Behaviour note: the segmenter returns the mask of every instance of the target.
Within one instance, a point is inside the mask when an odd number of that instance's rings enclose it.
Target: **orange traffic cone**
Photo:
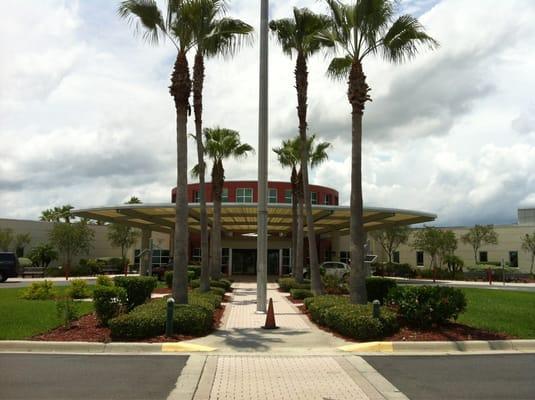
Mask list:
[[[279,329],[276,325],[274,313],[273,303],[272,298],[270,298],[269,303],[268,309],[266,317],[266,321],[264,326],[261,327],[264,329]]]

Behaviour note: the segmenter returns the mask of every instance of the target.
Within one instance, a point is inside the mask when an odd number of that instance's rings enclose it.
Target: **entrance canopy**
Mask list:
[[[166,203],[164,204],[140,204],[73,210],[74,215],[90,219],[127,225],[132,227],[167,233],[171,233],[174,228],[175,204]],[[394,225],[408,225],[436,220],[436,215],[417,211],[368,207],[364,207],[364,227],[366,231],[370,231]],[[239,234],[254,234],[257,230],[257,203],[222,203],[221,219],[223,232]],[[350,210],[348,206],[313,205],[314,225],[316,233],[320,234],[335,231],[345,234],[349,234]],[[270,235],[283,237],[291,234],[292,224],[292,204],[268,204],[268,231]],[[189,227],[191,231],[200,231],[199,221],[200,217],[199,204],[191,203],[189,207]],[[212,203],[207,203],[207,210],[210,227],[213,219],[213,210]]]

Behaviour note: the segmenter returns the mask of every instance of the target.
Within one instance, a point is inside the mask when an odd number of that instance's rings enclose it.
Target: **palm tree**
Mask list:
[[[302,177],[301,169],[299,169],[301,157],[301,140],[299,136],[293,139],[284,140],[279,148],[272,149],[277,155],[279,162],[282,166],[291,168],[292,202],[292,262],[294,277],[300,284],[303,280],[304,238],[303,203],[304,199]],[[308,157],[312,169],[328,159],[327,149],[332,145],[326,142],[315,143],[316,136],[312,135],[307,139]]]
[[[422,26],[417,19],[410,15],[402,15],[395,19],[394,0],[354,0],[349,5],[337,0],[326,0],[330,9],[333,25],[326,37],[336,42],[336,47],[343,52],[342,57],[333,58],[327,71],[331,77],[339,79],[348,79],[348,99],[352,109],[352,159],[350,208],[351,212],[350,229],[350,250],[352,263],[350,277],[350,295],[352,303],[366,303],[367,299],[365,284],[366,270],[364,263],[364,252],[365,234],[363,224],[362,174],[362,121],[365,103],[371,100],[363,69],[363,60],[368,56],[380,54],[385,60],[396,63],[402,62],[417,55],[420,45],[427,45],[430,49],[439,46],[433,38],[426,34]]]
[[[297,109],[299,124],[299,134],[301,142],[301,168],[303,188],[304,203],[306,211],[307,233],[308,240],[311,276],[311,287],[314,294],[321,294],[322,290],[317,251],[308,176],[307,130],[307,106],[308,76],[307,61],[309,57],[317,53],[326,47],[332,46],[333,42],[323,33],[330,25],[329,17],[316,14],[305,8],[301,9],[295,8],[293,18],[270,21],[270,28],[275,33],[284,53],[290,56],[296,53],[296,61],[295,74],[298,105]]]
[[[221,0],[197,0],[184,16],[191,29],[197,48],[193,70],[193,101],[195,120],[195,135],[197,147],[198,167],[196,171],[199,181],[200,224],[201,236],[201,266],[200,291],[210,291],[209,246],[205,188],[205,165],[204,158],[202,117],[203,109],[203,92],[205,73],[204,57],[214,57],[220,55],[233,55],[241,43],[243,39],[249,37],[254,28],[238,19],[220,18],[226,11],[225,2]]]
[[[174,247],[175,251],[173,271],[173,296],[178,304],[186,304],[188,300],[187,287],[188,241],[188,220],[187,179],[187,121],[189,109],[189,99],[191,92],[191,82],[187,57],[187,53],[194,45],[191,28],[184,21],[183,15],[187,13],[188,8],[194,7],[193,0],[169,0],[164,17],[155,0],[126,0],[121,3],[118,9],[119,16],[127,19],[136,25],[136,31],[143,31],[142,37],[150,43],[157,44],[161,39],[168,38],[178,51],[171,78],[170,93],[174,100],[176,112],[177,136],[177,179]]]
[[[234,130],[216,127],[216,128],[204,128],[205,142],[204,146],[205,153],[212,162],[212,180],[213,214],[211,245],[211,277],[218,280],[221,276],[221,208],[224,179],[224,173],[223,160],[230,158],[239,158],[246,157],[249,153],[254,151],[251,145],[245,143],[241,143],[239,133]]]

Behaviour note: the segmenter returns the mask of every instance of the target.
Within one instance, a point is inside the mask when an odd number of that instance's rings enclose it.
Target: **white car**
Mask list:
[[[320,264],[320,271],[325,272],[325,275],[330,275],[335,276],[341,279],[351,271],[349,265],[343,262],[333,261],[327,261]],[[305,268],[303,272],[305,277],[309,278],[310,276],[308,268]]]

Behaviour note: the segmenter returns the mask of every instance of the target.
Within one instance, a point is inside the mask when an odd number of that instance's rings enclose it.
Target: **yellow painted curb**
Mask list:
[[[365,343],[359,343],[338,347],[339,350],[349,352],[393,352],[393,342],[367,342]]]
[[[162,352],[211,352],[217,349],[206,346],[196,344],[188,343],[184,343],[178,342],[176,343],[163,343],[161,349]]]

